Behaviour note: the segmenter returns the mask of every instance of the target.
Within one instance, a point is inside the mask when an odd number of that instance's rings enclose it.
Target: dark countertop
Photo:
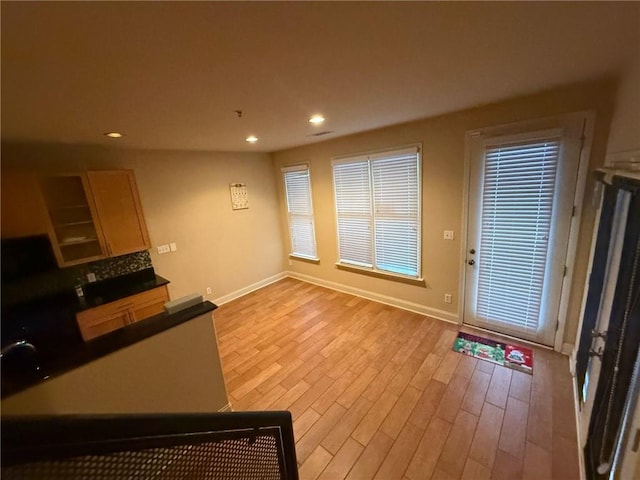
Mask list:
[[[45,294],[37,295],[28,295],[29,284],[3,284],[3,317],[17,318],[40,311],[53,309],[57,311],[75,315],[76,313],[158,287],[169,284],[168,280],[156,274],[153,268],[148,268],[143,270],[125,275],[83,285],[84,297],[78,297],[73,289],[66,287],[52,288]]]
[[[47,347],[39,347],[37,359],[40,365],[39,371],[34,374],[26,375],[22,371],[17,379],[3,374],[2,383],[2,399],[67,372],[125,347],[129,346],[209,312],[213,312],[218,307],[209,301],[205,301],[199,304],[172,314],[163,313],[125,327],[87,342],[69,344],[61,348],[51,345]]]
[[[84,287],[84,296],[76,301],[75,307],[77,312],[95,307],[168,284],[171,282],[156,274],[152,269],[148,269],[121,277],[117,277],[99,282],[86,284]]]

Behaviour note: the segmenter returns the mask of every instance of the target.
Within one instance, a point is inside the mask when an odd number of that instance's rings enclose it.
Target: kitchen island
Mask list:
[[[53,356],[41,359],[39,375],[14,384],[3,386],[2,415],[64,414],[212,412],[229,409],[220,362],[212,313],[216,306],[207,301],[172,314],[164,313],[125,327],[90,341],[70,346]]]

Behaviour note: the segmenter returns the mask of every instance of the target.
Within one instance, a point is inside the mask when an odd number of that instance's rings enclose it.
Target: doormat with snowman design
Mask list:
[[[533,369],[533,353],[531,349],[520,346],[502,343],[482,337],[461,332],[459,332],[453,346],[454,351],[468,355],[500,365],[527,373],[532,375]]]

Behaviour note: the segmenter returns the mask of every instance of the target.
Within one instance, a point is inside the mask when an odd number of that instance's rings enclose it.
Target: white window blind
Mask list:
[[[317,258],[311,190],[310,175],[309,168],[305,165],[300,166],[286,167],[283,170],[285,190],[287,202],[288,216],[291,244],[291,254],[307,258],[313,259]]]
[[[477,316],[487,322],[500,324],[515,331],[535,333],[540,323],[540,315],[549,244],[560,140],[554,138],[486,147],[485,156],[484,181],[477,303]]]
[[[420,277],[420,194],[418,149],[414,147],[405,149],[333,161],[333,168],[339,250],[339,262],[412,277]]]

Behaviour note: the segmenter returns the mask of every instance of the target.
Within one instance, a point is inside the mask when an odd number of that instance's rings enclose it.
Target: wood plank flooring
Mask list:
[[[214,316],[226,385],[233,410],[289,410],[293,417],[299,470],[301,479],[425,479],[568,480],[580,478],[571,385],[567,357],[542,349],[534,348],[534,372],[532,376],[456,353],[451,350],[458,326],[300,281],[287,278],[219,307]]]

